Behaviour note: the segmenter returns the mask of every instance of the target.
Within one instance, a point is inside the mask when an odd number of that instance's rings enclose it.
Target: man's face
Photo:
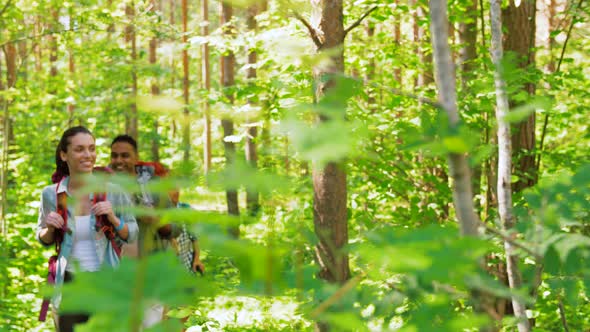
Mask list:
[[[137,154],[132,145],[126,142],[117,142],[111,146],[111,166],[113,170],[118,173],[126,173],[132,175],[136,174],[135,170],[135,166],[138,160]]]

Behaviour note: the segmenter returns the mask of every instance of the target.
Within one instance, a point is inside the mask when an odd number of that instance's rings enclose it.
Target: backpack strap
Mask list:
[[[56,189],[56,212],[61,216],[64,221],[64,225],[62,229],[55,229],[55,241],[56,255],[51,256],[48,262],[48,267],[47,282],[50,284],[55,284],[55,280],[57,272],[57,262],[61,249],[61,245],[64,239],[65,233],[68,228],[67,223],[68,218],[67,211],[67,196],[66,192],[58,192],[60,183],[58,182]],[[49,309],[50,299],[51,298],[45,297],[43,299],[39,316],[39,321],[45,321]]]
[[[116,233],[112,224],[106,220],[106,215],[99,215],[95,216],[96,220],[96,231],[102,231],[105,235],[110,241],[113,248],[118,258],[121,256],[121,250],[120,246],[116,243],[115,239],[116,237]],[[106,193],[95,193],[93,200],[93,205],[99,202],[106,201]]]
[[[57,255],[59,255],[61,248],[61,243],[63,242],[65,233],[68,229],[67,222],[68,222],[67,203],[67,195],[65,191],[58,193],[59,183],[56,187],[56,212],[61,216],[64,221],[64,226],[60,229],[56,230],[55,237],[55,243]]]

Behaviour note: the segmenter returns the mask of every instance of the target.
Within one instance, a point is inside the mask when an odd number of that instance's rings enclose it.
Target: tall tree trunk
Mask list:
[[[511,179],[512,172],[510,126],[504,119],[509,112],[509,104],[506,92],[506,85],[503,79],[502,57],[503,59],[502,36],[501,7],[501,0],[491,0],[491,5],[490,14],[492,26],[492,59],[496,67],[495,74],[496,99],[497,103],[496,114],[498,125],[498,182],[497,186],[498,190],[498,202],[500,218],[505,232],[509,230],[514,226],[514,217],[512,213],[512,202]],[[521,276],[518,266],[518,257],[516,256],[514,248],[510,242],[505,241],[504,245],[506,253],[506,266],[508,277],[510,287],[515,290],[521,287]],[[518,321],[517,325],[519,332],[526,332],[530,331],[529,322],[526,315],[526,305],[517,297],[513,295],[512,302],[515,317]]]
[[[419,50],[420,62],[426,67],[419,72],[418,79],[418,86],[425,87],[430,84],[434,82],[433,72],[432,65],[432,53],[423,51],[420,43],[425,42],[429,42],[430,38],[422,25],[418,24],[417,29],[417,37]],[[423,8],[419,1],[417,4],[417,19],[426,18],[427,14],[424,7]]]
[[[135,5],[132,0],[125,8],[126,14],[130,22],[126,28],[125,35],[126,41],[129,45],[131,56],[131,94],[129,97],[129,109],[126,115],[126,133],[137,140],[138,136],[137,101],[136,103],[137,95],[137,69],[136,65],[137,57],[135,24]]]
[[[555,37],[552,33],[558,29],[556,16],[557,12],[557,0],[550,0],[548,4],[548,13],[547,20],[548,18],[549,31],[548,44],[546,45],[550,55],[550,59],[547,65],[547,70],[552,73],[556,71],[556,58],[553,52],[557,45]]]
[[[321,168],[315,166],[312,173],[314,194],[314,222],[315,232],[319,240],[316,246],[316,256],[320,269],[319,276],[328,282],[342,284],[350,277],[348,254],[342,250],[348,243],[347,194],[346,174],[343,163],[330,162]],[[316,82],[316,88],[315,92],[316,100],[320,100],[325,93],[338,83],[328,75],[344,73],[344,61],[343,44],[345,36],[345,31],[343,25],[343,7],[342,0],[312,0],[312,22],[321,37],[321,44],[317,45],[317,53],[328,52],[332,62],[330,66],[314,68],[314,75]],[[325,117],[321,117],[321,121],[331,121]],[[344,103],[341,110],[344,115]]]
[[[257,146],[257,130],[256,119],[248,125],[246,142],[245,146],[246,158],[248,162],[253,168],[257,168],[258,159]],[[248,189],[246,195],[246,204],[249,215],[253,216],[257,215],[260,208],[259,198],[259,194],[256,190]],[[257,59],[257,55],[254,44],[248,55],[248,62],[249,66],[247,72],[247,78],[250,84],[255,84],[254,82],[257,76],[256,67]],[[248,31],[256,32],[257,27],[256,16],[258,13],[260,4],[256,3],[248,7],[247,18]],[[252,101],[248,102],[252,105]]]
[[[7,195],[4,183],[7,182],[8,169],[5,164],[5,160],[7,160],[8,142],[8,122],[9,116],[7,102],[3,94],[0,94],[0,104],[2,108],[2,150],[0,165],[1,166],[0,173],[0,188],[1,192],[0,213],[0,230],[3,240],[7,240],[7,223],[5,218],[7,202],[6,204]],[[2,70],[2,59],[0,56],[0,92],[4,92],[5,90],[4,80]],[[6,252],[2,252],[2,257],[5,257]],[[3,296],[5,296],[5,287],[3,290]]]
[[[27,40],[23,40],[23,41],[18,42],[17,46],[19,57],[20,64],[19,65],[19,76],[21,77],[21,81],[25,84],[28,80],[28,45]],[[23,27],[26,24],[24,18],[22,21]]]
[[[158,130],[159,124],[157,114],[154,120],[153,136],[151,144],[151,153],[153,161],[160,161],[159,148],[159,135]],[[157,47],[158,43],[157,36],[153,36],[149,43],[149,62],[152,67],[155,67],[157,64]],[[152,79],[151,88],[151,92],[152,96],[158,96],[160,93],[160,89],[158,83],[158,75],[153,75]],[[151,3],[152,8],[151,9],[152,13],[159,16],[161,15],[158,1],[152,0]]]
[[[74,52],[72,46],[68,51],[68,57],[69,55],[68,63],[68,67],[69,71],[70,79],[74,84],[73,83],[73,87],[78,85],[73,82],[75,82],[75,65]],[[67,107],[69,119],[68,122],[68,126],[72,126],[73,121],[74,117],[75,108],[75,104],[73,101],[69,101]],[[71,90],[71,94],[75,93]]]
[[[414,9],[412,12],[412,39],[414,43],[415,52],[421,57],[420,36],[419,29],[419,9],[420,5],[417,0],[411,0],[412,5],[416,7]],[[414,87],[419,87],[419,70],[418,72],[414,77]]]
[[[448,40],[448,29],[447,6],[446,0],[430,0],[431,34],[436,73],[436,81],[440,102],[447,113],[450,127],[455,128],[459,125],[460,120],[457,107],[454,67],[452,62]],[[478,228],[481,223],[474,209],[472,198],[470,171],[465,154],[449,153],[448,159],[449,167],[453,181],[453,200],[462,235],[467,236],[475,236],[479,234]]]
[[[212,145],[211,136],[211,120],[208,97],[203,99],[202,107],[204,115],[204,147],[203,151],[204,163],[204,173],[207,174],[211,168]],[[201,70],[202,76],[201,85],[202,89],[206,90],[206,96],[208,96],[211,86],[210,69],[209,58],[210,60],[209,43],[206,42],[201,45],[201,64],[202,68]],[[209,23],[208,0],[202,0],[202,14],[203,22],[201,26],[201,33],[204,38],[208,38],[209,32]]]
[[[35,41],[34,45],[35,61],[35,70],[37,73],[41,73],[42,69],[42,59],[43,55],[42,50],[42,42],[43,38],[39,38]],[[42,19],[40,15],[35,16],[34,31],[35,35],[41,35],[43,24]]]
[[[464,96],[470,95],[469,86],[469,82],[475,78],[473,73],[475,68],[474,63],[477,58],[477,42],[478,0],[470,0],[465,12],[466,16],[459,26],[459,35],[461,39],[460,59],[462,92]],[[472,191],[476,197],[480,192],[482,171],[482,164],[478,163],[472,168],[473,182]]]
[[[367,102],[369,110],[371,110],[371,113],[374,113],[376,109],[375,105],[376,101],[375,96],[375,92],[372,86],[373,81],[375,78],[375,55],[376,51],[369,46],[366,51],[367,51],[372,55],[368,56],[369,63],[366,69],[365,79],[367,88],[367,96],[368,94]],[[375,23],[368,20],[366,22],[366,31],[369,45],[375,45],[372,41],[375,31]]]
[[[78,84],[76,84],[75,66],[74,49],[73,45],[70,45],[68,49],[68,64],[69,78],[71,82],[69,91],[70,97],[74,100],[67,103],[68,118],[68,127],[72,126],[74,118],[75,106],[75,98],[73,98]],[[69,20],[68,29],[73,32],[74,29],[75,19],[74,12],[74,8],[70,7],[68,10]],[[75,43],[73,40],[71,43]]]
[[[188,33],[188,0],[182,0],[181,4],[182,8],[182,24],[183,38],[182,36],[183,46],[182,56],[183,62],[183,89],[184,105],[183,138],[184,161],[189,161],[190,155],[190,120],[189,103],[190,99],[189,92],[190,85],[189,76],[189,60],[187,44],[188,40],[187,31]]]
[[[401,16],[397,10],[394,16],[394,23],[393,32],[394,42],[398,50],[400,49],[402,42],[401,20]],[[397,66],[394,70],[394,78],[400,88],[402,87],[402,66]],[[396,8],[399,4],[401,0],[395,0]]]
[[[429,43],[431,38],[428,34],[426,29],[421,25],[418,25],[418,30],[417,30],[420,50],[419,53],[421,62],[424,67],[419,73],[417,83],[419,87],[425,88],[433,83],[434,79],[432,63],[432,53],[422,49],[422,45],[420,43]],[[448,185],[448,175],[443,167],[435,166],[426,167],[426,172],[431,174],[440,179],[440,181]],[[426,8],[419,2],[418,3],[417,13],[419,18],[423,19],[427,18]],[[445,203],[441,205],[443,211],[442,218],[445,219],[449,216],[449,205]],[[425,195],[421,202],[421,206],[427,206],[428,204],[427,198]],[[434,190],[433,186],[426,189],[427,190]],[[417,158],[422,159],[422,154]],[[452,26],[448,23],[448,27]]]
[[[9,110],[10,101],[6,98],[2,98],[3,104],[3,111],[2,132],[3,136],[2,155],[2,170],[0,175],[1,197],[1,210],[0,217],[2,221],[2,230],[3,238],[6,238],[8,225],[6,219],[6,212],[8,205],[8,198],[7,194],[8,186],[9,162],[10,155],[9,153],[11,136],[11,122]],[[12,43],[8,43],[5,47],[6,73],[6,89],[15,88],[17,76],[17,64],[16,66],[17,53],[16,46]],[[5,90],[3,86],[1,90]],[[0,77],[0,83],[2,80]]]
[[[235,99],[230,89],[234,84],[234,70],[235,58],[233,52],[231,51],[221,56],[221,82],[224,89],[224,93],[227,100],[232,105]],[[234,134],[234,125],[233,120],[229,117],[225,116],[222,120],[226,166],[229,168],[235,161],[235,144],[226,138]],[[233,34],[230,23],[233,13],[233,9],[230,3],[222,1],[220,8],[220,23],[223,27],[223,33],[227,38]],[[227,188],[226,194],[228,213],[232,215],[239,215],[238,196],[237,189],[233,188]],[[232,235],[239,236],[239,229],[231,229]]]
[[[57,41],[56,32],[54,32],[49,35],[49,41],[50,53],[49,57],[50,65],[50,85],[48,90],[50,94],[56,94],[57,92],[56,86],[57,86],[56,78],[58,74],[58,70],[56,64],[58,57],[58,45]],[[57,31],[59,24],[59,7],[56,7],[51,10],[51,17],[50,29],[53,31]]]
[[[514,52],[518,57],[518,66],[523,69],[534,65],[535,51],[534,53],[535,34],[536,0],[524,0],[520,1],[510,0],[508,6],[502,10],[502,15],[504,27],[506,33],[503,46],[506,52]],[[512,126],[512,138],[513,158],[515,159],[514,172],[518,177],[518,181],[514,184],[513,189],[517,192],[534,185],[536,183],[535,142],[535,113],[533,113],[523,121]],[[522,89],[530,95],[535,94],[535,84],[530,82],[523,84]],[[516,101],[510,99],[510,108],[517,106]]]

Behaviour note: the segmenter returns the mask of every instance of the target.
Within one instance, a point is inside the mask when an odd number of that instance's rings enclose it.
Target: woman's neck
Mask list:
[[[68,189],[70,192],[74,192],[84,185],[85,182],[83,178],[85,174],[71,174],[70,177],[68,184]]]

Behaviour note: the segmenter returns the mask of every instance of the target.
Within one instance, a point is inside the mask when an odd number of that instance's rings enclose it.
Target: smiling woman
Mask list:
[[[82,126],[70,128],[64,132],[56,150],[56,170],[53,176],[54,185],[45,187],[42,193],[37,230],[38,241],[47,246],[55,244],[57,253],[50,261],[50,275],[47,279],[58,285],[71,280],[77,272],[96,272],[103,266],[118,266],[120,250],[117,243],[131,241],[137,237],[138,229],[134,216],[130,214],[121,212],[115,213],[114,209],[132,205],[129,197],[111,184],[106,185],[107,193],[93,193],[89,195],[83,190],[86,185],[86,177],[92,174],[96,158],[95,139],[88,129]],[[86,313],[60,313],[55,320],[58,331],[73,331],[74,325],[85,322],[90,318]],[[59,304],[59,296],[53,302],[55,309]],[[45,313],[43,308],[40,319],[44,319]],[[67,202],[75,202],[72,207]]]

